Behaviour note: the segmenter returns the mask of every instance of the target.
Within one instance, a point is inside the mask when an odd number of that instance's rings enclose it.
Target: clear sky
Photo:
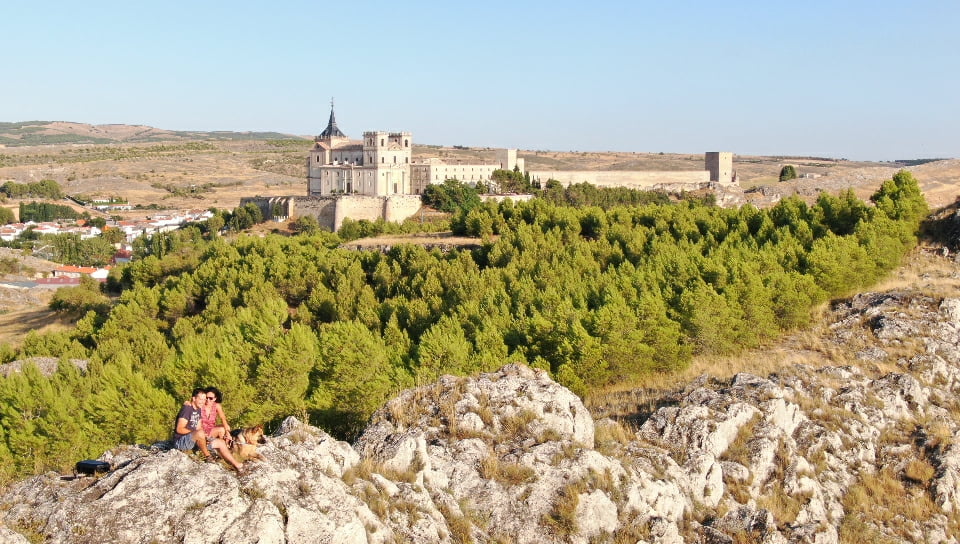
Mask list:
[[[741,154],[811,155],[864,160],[960,156],[960,0],[755,2],[539,1],[436,2],[285,0],[275,2],[194,0],[164,2],[7,0],[0,8],[0,35],[3,41],[0,121],[57,120],[91,123],[142,124],[172,130],[274,131],[315,136],[327,125],[330,97],[335,97],[338,126],[354,139],[367,130],[411,131],[417,143],[552,150],[702,153],[706,150],[726,150]]]

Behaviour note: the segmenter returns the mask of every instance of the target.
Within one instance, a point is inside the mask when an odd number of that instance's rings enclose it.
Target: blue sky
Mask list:
[[[726,150],[741,154],[814,155],[863,160],[960,156],[960,1],[717,2],[569,1],[407,2],[242,1],[98,2],[11,0],[0,7],[0,30],[5,50],[0,88],[0,121],[49,120],[147,125],[174,130],[276,131],[304,135],[316,135],[327,125],[330,97],[335,97],[338,126],[353,138],[368,130],[408,130],[418,143],[561,150],[701,153],[706,150]]]

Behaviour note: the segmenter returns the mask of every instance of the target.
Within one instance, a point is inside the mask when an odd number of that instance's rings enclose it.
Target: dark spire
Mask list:
[[[337,126],[334,113],[334,109],[333,98],[331,98],[331,110],[328,124],[325,130],[318,137],[327,139],[336,137],[339,138],[345,138],[347,137]]]

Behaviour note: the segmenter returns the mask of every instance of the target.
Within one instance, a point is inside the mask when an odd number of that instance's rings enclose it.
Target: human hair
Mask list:
[[[205,388],[198,387],[193,390],[191,397],[196,397],[200,392],[205,393],[207,392]]]
[[[221,403],[222,401],[222,394],[220,390],[218,388],[214,387],[209,387],[205,389],[206,394],[207,393],[212,393],[216,396],[215,397],[217,403]]]

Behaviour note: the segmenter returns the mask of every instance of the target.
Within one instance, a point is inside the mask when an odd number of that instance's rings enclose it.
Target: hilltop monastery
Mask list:
[[[465,183],[489,182],[497,169],[526,171],[524,160],[518,157],[516,149],[499,149],[493,163],[475,164],[448,164],[436,157],[417,162],[412,159],[412,132],[366,131],[361,140],[350,139],[338,128],[332,106],[327,126],[316,139],[307,159],[307,184],[305,196],[244,198],[240,204],[251,202],[261,207],[265,217],[278,219],[306,215],[315,216],[322,227],[338,230],[344,218],[401,221],[415,214],[421,207],[421,195],[429,184],[443,183],[446,179],[456,179]],[[737,178],[732,166],[732,152],[707,152],[705,156],[705,166],[703,171],[529,171],[531,181],[544,183],[551,178],[567,185],[584,182],[603,187],[627,187],[648,190],[660,189],[669,191],[692,190],[713,186],[737,185]]]

